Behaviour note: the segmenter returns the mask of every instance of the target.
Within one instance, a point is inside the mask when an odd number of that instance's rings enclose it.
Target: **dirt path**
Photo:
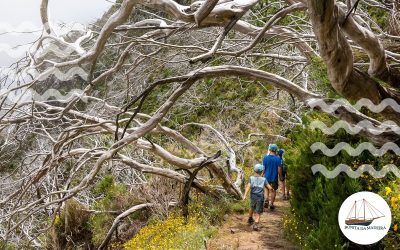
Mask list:
[[[236,214],[230,215],[226,221],[219,230],[217,235],[211,239],[208,245],[208,249],[213,250],[234,250],[277,249],[297,249],[285,240],[283,236],[283,216],[289,207],[289,203],[278,198],[275,203],[276,207],[274,211],[267,210],[261,217],[260,227],[260,231],[253,231],[251,227],[247,223],[248,216],[247,212],[243,214]]]

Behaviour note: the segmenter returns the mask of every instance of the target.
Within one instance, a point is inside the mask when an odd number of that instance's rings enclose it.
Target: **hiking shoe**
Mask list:
[[[251,225],[254,223],[254,219],[251,217],[249,217],[248,220],[248,224]]]
[[[288,200],[288,196],[286,195],[282,195],[282,199],[284,200]]]
[[[254,223],[256,224],[253,224],[253,230],[255,231],[259,231],[258,223]]]
[[[272,203],[270,206],[270,210],[274,210],[275,208],[275,207]]]
[[[267,199],[264,203],[264,208],[268,208],[269,206],[269,202]]]

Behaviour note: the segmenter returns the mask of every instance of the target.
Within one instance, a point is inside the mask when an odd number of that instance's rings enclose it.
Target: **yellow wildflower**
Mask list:
[[[203,237],[201,229],[201,225],[199,225],[199,218],[194,216],[190,217],[187,224],[182,217],[176,214],[171,214],[166,220],[154,223],[143,228],[130,240],[124,244],[124,249],[128,250],[151,249],[149,250],[166,249],[170,250],[175,249],[190,249],[186,245],[190,243],[191,245],[195,244],[203,244]],[[192,241],[197,239],[197,242]]]
[[[385,187],[385,194],[386,196],[390,194],[392,191],[390,187]]]
[[[397,209],[398,205],[397,202],[398,204],[398,198],[396,197],[391,197],[390,202],[392,208]]]
[[[396,233],[398,229],[398,224],[395,224],[393,227],[393,229]]]
[[[54,220],[54,225],[56,225],[56,226],[60,224],[61,223],[61,219],[59,215],[56,215],[56,216]]]

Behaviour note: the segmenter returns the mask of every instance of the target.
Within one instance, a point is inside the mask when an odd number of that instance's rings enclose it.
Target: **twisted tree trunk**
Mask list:
[[[386,98],[391,98],[400,103],[400,96],[396,90],[381,86],[373,77],[354,68],[352,51],[348,42],[340,26],[341,14],[339,7],[335,4],[335,0],[308,0],[307,2],[312,25],[319,47],[321,56],[328,68],[328,76],[334,89],[346,98],[352,100],[357,100],[363,98],[369,98],[373,103],[378,104]],[[349,21],[349,24],[344,25],[352,35],[366,50],[370,57],[371,61],[370,73],[391,81],[396,81],[397,75],[391,75],[384,58],[384,54],[381,53],[383,49],[378,40],[374,39],[370,34],[366,32],[357,34],[354,21]],[[400,117],[391,109],[386,109],[382,114],[387,118],[400,122]],[[397,87],[397,83],[393,82],[390,84]]]

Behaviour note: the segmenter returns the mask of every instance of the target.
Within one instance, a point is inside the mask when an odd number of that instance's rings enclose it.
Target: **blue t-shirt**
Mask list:
[[[250,196],[251,200],[263,200],[264,198],[264,186],[265,188],[268,184],[267,180],[264,177],[260,176],[250,176],[249,183],[250,183],[251,191]]]
[[[274,182],[278,181],[278,166],[279,168],[282,164],[282,160],[279,156],[275,155],[265,155],[263,159],[263,163],[265,171],[264,172],[264,176],[268,182]]]

